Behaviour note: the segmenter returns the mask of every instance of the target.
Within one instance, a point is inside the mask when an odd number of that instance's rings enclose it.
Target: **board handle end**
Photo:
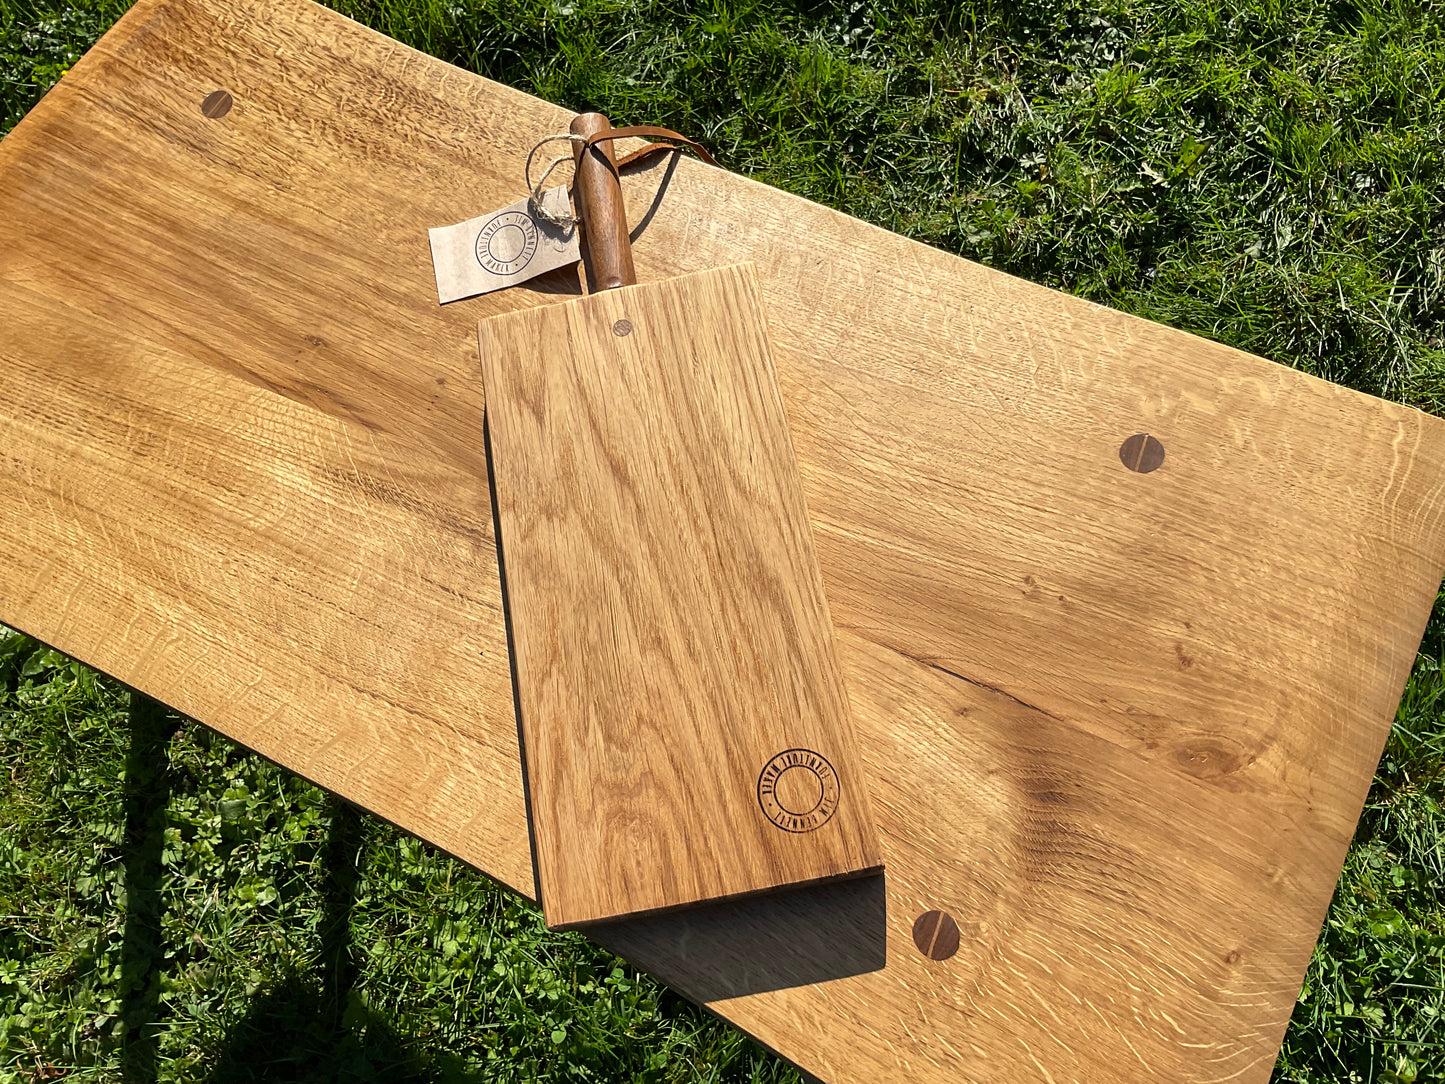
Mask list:
[[[589,144],[577,144],[574,188],[579,215],[582,221],[590,289],[594,292],[635,284],[636,278],[628,226],[612,141]],[[570,133],[588,138],[611,129],[610,120],[605,115],[593,112],[579,115],[571,122]]]

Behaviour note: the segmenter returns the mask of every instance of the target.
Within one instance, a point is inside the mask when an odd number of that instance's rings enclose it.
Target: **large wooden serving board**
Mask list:
[[[881,863],[835,650],[834,637],[777,380],[755,268],[749,264],[714,269],[494,316],[480,323],[479,338],[500,557],[541,901],[548,925],[560,929],[877,871]]]
[[[1445,564],[1445,426],[1440,421],[971,264],[742,178],[683,161],[635,250],[643,282],[750,259],[758,265],[788,415],[888,874],[626,925],[606,942],[824,1079],[835,1082],[1266,1080]],[[523,157],[541,134],[566,130],[568,113],[410,51],[304,0],[142,0],[0,145],[0,618],[145,690],[530,894],[533,878],[484,459],[477,320],[577,289],[568,274],[446,308],[436,307],[426,231],[518,199]],[[626,183],[641,223],[660,169]]]

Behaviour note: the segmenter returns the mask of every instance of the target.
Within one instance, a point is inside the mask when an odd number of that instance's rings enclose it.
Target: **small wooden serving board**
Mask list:
[[[828,612],[773,364],[754,266],[745,263],[486,319],[479,330],[496,507],[541,897],[549,926],[567,927],[877,870],[882,861],[858,765]]]

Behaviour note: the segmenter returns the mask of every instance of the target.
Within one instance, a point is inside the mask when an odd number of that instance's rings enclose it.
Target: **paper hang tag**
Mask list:
[[[580,259],[578,230],[575,225],[561,228],[531,214],[527,197],[505,208],[455,225],[429,229],[429,235],[439,300],[443,304],[515,285]],[[571,212],[565,185],[547,190],[541,198],[543,207],[560,218]]]

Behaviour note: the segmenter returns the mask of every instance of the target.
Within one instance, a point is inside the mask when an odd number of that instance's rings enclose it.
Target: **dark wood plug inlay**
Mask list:
[[[219,119],[227,114],[231,109],[235,101],[229,92],[222,90],[217,90],[206,96],[201,105],[201,111],[203,115],[211,119]]]
[[[960,944],[960,932],[956,922],[950,915],[939,910],[930,910],[919,916],[913,925],[912,936],[915,944],[921,953],[935,961],[947,960],[957,952]]]
[[[1120,447],[1119,456],[1122,463],[1130,470],[1141,473],[1149,473],[1158,468],[1164,462],[1165,452],[1162,443],[1150,434],[1138,433],[1127,438]]]

